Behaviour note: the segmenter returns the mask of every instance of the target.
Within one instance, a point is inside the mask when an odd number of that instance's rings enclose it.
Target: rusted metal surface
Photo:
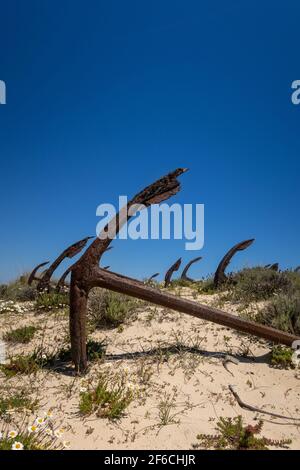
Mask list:
[[[67,270],[63,273],[61,277],[58,281],[56,287],[56,291],[59,292],[60,292],[65,284],[66,277],[71,273],[73,266],[72,264],[71,266],[67,268]],[[108,266],[102,268],[106,270],[110,268],[109,264]],[[111,245],[106,251],[107,251],[113,248]]]
[[[181,298],[163,291],[158,291],[131,278],[123,276],[120,277],[117,273],[103,271],[100,267],[94,271],[94,277],[93,286],[98,286],[126,294],[159,305],[191,315],[195,317],[214,322],[227,327],[230,327],[239,331],[257,336],[268,340],[277,343],[285,344],[289,346],[300,337],[254,322],[250,321],[210,306],[200,304],[196,302]]]
[[[55,260],[46,271],[39,281],[37,287],[38,290],[49,290],[51,278],[54,272],[64,259],[68,258],[72,258],[80,252],[86,245],[88,241],[95,237],[87,237],[71,245],[62,252]]]
[[[41,279],[37,277],[36,278],[36,274],[39,269],[44,266],[48,264],[50,262],[48,261],[41,263],[36,266],[32,271],[27,281],[29,286],[33,284],[31,283],[36,280],[38,281]]]
[[[169,269],[166,273],[165,276],[165,280],[164,287],[168,287],[170,285],[172,276],[174,272],[178,271],[180,267],[182,259],[180,257]]]
[[[181,279],[184,280],[191,282],[196,282],[193,279],[187,276],[187,273],[189,269],[192,265],[193,264],[201,260],[202,259],[201,255],[200,257],[197,257],[188,262],[183,271],[181,275]]]
[[[152,204],[158,204],[163,201],[176,194],[180,189],[180,184],[177,178],[187,170],[183,169],[177,169],[148,186],[129,201],[126,208],[125,215],[122,211],[114,217],[112,221],[105,227],[99,237],[89,247],[73,267],[71,275],[70,296],[70,330],[72,357],[77,372],[84,372],[87,366],[86,341],[86,318],[88,294],[90,289],[97,285],[97,274],[101,257],[110,245],[114,237],[120,230],[125,223],[133,216],[135,212],[128,214],[129,208],[138,210],[140,205],[148,207]],[[109,231],[109,237],[105,238],[101,235]],[[110,276],[110,272],[106,270],[100,270],[107,275]],[[142,282],[135,281],[137,284],[144,285]],[[118,278],[123,280],[123,275]]]
[[[254,239],[250,239],[245,241],[244,241],[237,244],[230,249],[224,256],[219,264],[215,273],[214,280],[214,284],[215,288],[217,288],[221,285],[227,280],[227,276],[225,275],[225,271],[230,262],[232,258],[238,251],[242,251],[249,247],[254,241]]]
[[[66,277],[70,274],[72,267],[71,265],[62,275],[58,281],[56,287],[56,292],[60,292],[63,288],[65,284]]]
[[[76,372],[81,373],[85,372],[87,367],[86,336],[86,319],[88,295],[90,290],[97,286],[125,294],[206,320],[230,327],[242,332],[252,334],[276,343],[281,343],[290,346],[298,337],[269,327],[246,320],[218,309],[187,300],[153,288],[140,281],[115,273],[106,270],[99,267],[100,258],[111,242],[111,238],[105,239],[98,238],[90,246],[77,262],[73,265],[71,273],[70,300],[70,330],[72,357]],[[153,183],[129,202],[127,208],[134,204],[143,204],[147,206],[153,203],[159,203],[177,192],[180,187],[177,177],[185,171],[180,169]],[[124,217],[116,216],[115,235],[132,215],[128,215]]]

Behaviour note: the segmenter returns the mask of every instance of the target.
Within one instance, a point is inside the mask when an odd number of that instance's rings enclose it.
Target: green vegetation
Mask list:
[[[260,267],[256,267],[252,268],[246,268],[232,275],[229,282],[223,288],[229,289],[228,296],[228,300],[237,301],[248,303],[255,301],[267,300],[275,294],[275,293],[284,292],[292,288],[292,282],[289,276],[286,272],[278,272],[273,270]]]
[[[285,440],[277,441],[262,437],[257,437],[255,436],[261,433],[263,425],[263,421],[259,421],[255,426],[250,425],[244,426],[242,417],[240,415],[234,418],[228,418],[220,417],[216,429],[218,433],[217,435],[213,435],[201,434],[196,437],[201,442],[193,446],[195,448],[212,448],[220,450],[230,449],[231,450],[268,450],[268,446],[280,448],[287,448],[287,445],[291,443],[291,440]]]
[[[35,373],[42,367],[42,362],[41,358],[38,358],[34,353],[30,355],[24,355],[26,356],[19,355],[12,357],[8,363],[0,365],[0,370],[8,377],[12,377],[18,374],[25,374],[27,375]]]
[[[279,345],[277,345],[272,347],[271,354],[271,364],[278,367],[287,368],[293,367],[292,359],[293,351],[292,349]]]
[[[126,390],[121,382],[109,385],[108,380],[103,377],[100,377],[97,386],[91,390],[88,390],[80,393],[79,412],[84,415],[88,415],[95,412],[98,417],[112,419],[118,419],[123,415],[126,408],[131,402],[133,398],[133,394],[130,390]]]
[[[0,365],[0,370],[8,377],[12,377],[18,374],[27,374],[25,375],[36,374],[41,369],[46,368],[50,368],[54,366],[56,362],[67,362],[71,361],[71,348],[64,348],[52,353],[45,353],[42,348],[37,348],[34,352],[28,355],[18,355],[11,357],[8,363]],[[104,342],[98,342],[91,340],[87,340],[87,355],[89,361],[95,361],[103,358],[105,351],[105,346]]]
[[[88,307],[88,318],[89,324],[93,329],[102,328],[103,326],[110,327],[116,327],[128,320],[135,312],[138,302],[138,301],[122,294],[107,290],[101,289],[94,289],[90,295]]]
[[[20,425],[16,425],[14,429],[10,429],[11,423],[5,423],[0,430],[1,437],[0,442],[0,450],[62,450],[67,444],[60,441],[61,431],[59,430],[54,430],[54,424],[52,421],[45,419],[41,425],[35,423],[31,424],[28,422],[28,418],[24,415]]]
[[[212,276],[208,276],[208,277],[201,280],[198,285],[198,290],[200,294],[206,294],[211,295],[216,293],[216,291],[214,287],[214,281]]]
[[[7,284],[0,285],[0,298],[4,300],[8,300],[21,302],[26,301],[31,301],[35,299],[36,295],[36,290],[32,287],[27,285],[28,275],[24,274],[17,279]]]
[[[300,335],[300,291],[296,291],[286,294],[281,294],[274,296],[266,306],[261,310],[256,319],[256,321],[296,335]]]
[[[33,338],[35,333],[38,329],[37,327],[31,326],[24,326],[7,332],[3,335],[3,339],[8,342],[15,343],[21,343],[25,344],[30,342]]]
[[[34,411],[37,405],[37,401],[31,401],[27,396],[25,397],[23,393],[18,393],[16,394],[11,396],[5,397],[1,396],[0,399],[0,417],[2,418],[11,410],[18,411],[26,409],[27,410]]]
[[[69,305],[69,296],[65,293],[50,292],[48,293],[44,292],[46,293],[41,293],[37,296],[35,304],[37,309],[48,310],[57,309],[65,307]]]

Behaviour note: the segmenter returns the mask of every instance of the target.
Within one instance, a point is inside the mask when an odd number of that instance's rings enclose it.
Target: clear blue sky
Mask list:
[[[116,202],[119,194],[133,195],[145,185],[181,165],[191,170],[182,177],[182,190],[173,202],[205,204],[205,245],[201,253],[203,261],[192,268],[190,274],[197,278],[213,270],[226,249],[245,238],[256,237],[255,245],[236,257],[233,267],[278,261],[283,268],[300,264],[299,170],[300,148],[300,107],[291,103],[291,82],[300,78],[299,37],[300,1],[165,1],[141,1],[11,0],[1,3],[0,56],[0,78],[7,84],[7,104],[0,107],[0,156],[1,160],[0,211],[1,218],[0,281],[6,281],[44,260],[52,259],[69,244],[96,231],[96,206],[102,202]],[[102,261],[114,270],[141,278],[157,271],[164,272],[181,254],[186,262],[198,253],[184,251],[184,241],[119,241]]]

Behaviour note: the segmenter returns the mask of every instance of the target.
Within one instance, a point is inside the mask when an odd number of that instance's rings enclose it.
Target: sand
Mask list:
[[[98,330],[89,335],[93,340],[106,340],[107,348],[105,360],[93,363],[85,377],[74,377],[69,367],[53,370],[41,370],[35,375],[21,375],[8,379],[0,371],[0,387],[12,390],[28,390],[28,396],[39,398],[39,407],[35,414],[39,415],[51,408],[55,419],[62,424],[65,430],[64,439],[70,442],[70,449],[193,449],[198,434],[216,434],[216,423],[220,417],[243,416],[245,424],[256,424],[258,419],[264,420],[262,435],[273,440],[292,439],[289,449],[300,449],[300,441],[300,370],[273,368],[270,364],[270,346],[267,342],[234,332],[233,330],[166,309],[145,305],[138,309],[137,315],[121,328]],[[96,383],[100,373],[113,381],[119,376],[134,386],[135,396],[121,419],[114,421],[92,415],[84,418],[79,413],[80,388]],[[0,315],[0,335],[9,329],[25,325],[38,325],[41,329],[29,345],[7,345],[8,354],[27,353],[43,343],[43,347],[50,349],[66,342],[68,335],[68,316],[66,311],[51,312],[35,314],[30,312],[20,314]],[[243,401],[267,411],[284,415],[285,419],[277,418],[243,409],[239,406],[228,388],[229,384],[236,385],[236,390]],[[188,288],[180,288],[180,295],[207,304],[217,304],[217,295],[197,295]],[[239,364],[227,363],[227,371],[222,362],[227,353],[239,359]],[[237,313],[237,306],[226,303],[222,308],[232,313]],[[292,421],[291,417],[299,418],[298,422]]]

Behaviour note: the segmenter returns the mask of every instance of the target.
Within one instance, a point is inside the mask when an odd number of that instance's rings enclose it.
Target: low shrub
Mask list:
[[[0,285],[0,298],[7,300],[22,302],[34,300],[37,294],[35,288],[27,285],[28,275],[24,274],[17,279],[5,285]]]
[[[41,348],[37,348],[34,352],[28,355],[17,355],[10,358],[9,362],[0,365],[0,370],[8,377],[12,377],[18,374],[26,374],[24,375],[36,374],[40,369],[53,367],[58,362],[67,362],[71,361],[71,348],[62,348],[56,352],[47,353]],[[103,358],[105,351],[105,342],[98,342],[91,340],[87,340],[87,356],[89,361],[95,361]]]
[[[273,296],[276,293],[289,291],[293,286],[292,281],[286,272],[278,272],[273,270],[260,267],[256,267],[252,268],[246,268],[232,275],[229,283],[225,284],[229,291],[228,296],[230,300],[236,301],[249,302],[266,300]]]
[[[131,402],[133,398],[133,394],[131,390],[126,389],[121,382],[117,383],[109,384],[107,379],[100,377],[95,388],[80,393],[79,412],[84,415],[88,415],[95,412],[98,417],[112,419],[118,419],[123,415],[126,408]]]
[[[259,313],[256,317],[255,320],[261,323],[296,335],[300,335],[300,291],[295,291],[285,294],[275,295]]]
[[[0,366],[0,370],[8,377],[12,377],[18,374],[24,374],[28,375],[36,373],[42,366],[42,358],[38,358],[34,353],[30,355],[17,355],[11,358],[8,363],[2,364]]]
[[[3,396],[0,397],[0,417],[3,418],[8,412],[12,410],[14,411],[27,410],[34,411],[37,405],[37,401],[33,401],[22,393],[18,393],[13,395],[5,397]]]
[[[293,367],[292,358],[293,352],[295,352],[291,349],[280,345],[274,345],[271,351],[271,364],[278,367],[284,368],[288,368]]]
[[[218,433],[217,435],[211,435],[201,434],[196,437],[201,443],[193,446],[195,448],[201,447],[206,448],[212,448],[220,450],[228,449],[233,450],[268,450],[268,447],[287,448],[287,445],[291,443],[291,440],[285,440],[277,441],[263,437],[256,437],[261,433],[263,425],[263,421],[259,421],[256,425],[250,425],[244,426],[242,416],[240,415],[234,418],[228,418],[220,417],[216,429]]]
[[[37,309],[46,310],[50,310],[57,309],[65,307],[69,305],[69,297],[67,293],[49,292],[50,293],[43,292],[38,295],[36,299],[35,305]]]
[[[30,342],[33,338],[35,333],[38,329],[37,327],[31,326],[25,326],[15,329],[13,329],[7,332],[3,335],[3,339],[8,342],[15,343],[21,343],[26,344]]]
[[[198,290],[200,294],[206,294],[211,295],[216,293],[216,291],[214,287],[214,282],[213,277],[208,277],[206,278],[201,280],[197,282],[197,284]]]
[[[109,327],[116,327],[123,323],[131,317],[135,313],[138,301],[122,294],[103,289],[95,289],[90,293],[88,305],[88,321],[90,326],[94,329],[100,328],[104,326]]]

